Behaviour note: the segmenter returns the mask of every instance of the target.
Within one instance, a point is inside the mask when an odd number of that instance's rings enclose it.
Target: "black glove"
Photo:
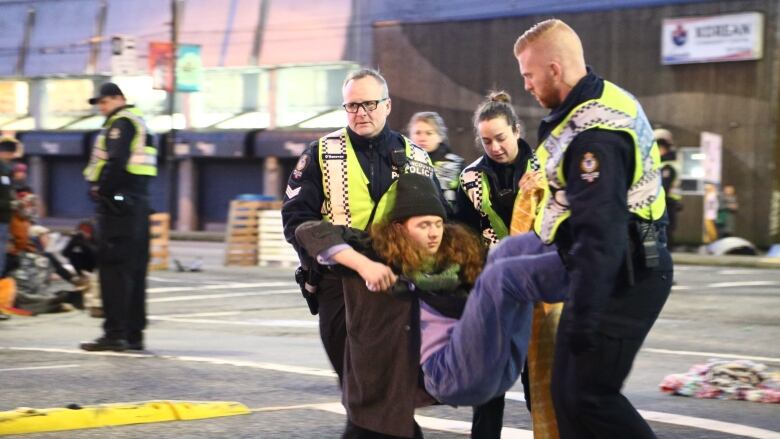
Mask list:
[[[579,355],[588,352],[592,352],[596,349],[597,343],[597,338],[595,332],[591,329],[575,325],[570,328],[569,335],[569,341],[571,352],[575,355]]]

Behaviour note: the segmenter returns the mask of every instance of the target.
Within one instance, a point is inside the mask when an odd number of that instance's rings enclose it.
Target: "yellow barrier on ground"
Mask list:
[[[92,405],[88,406],[75,406],[71,408],[50,408],[46,409],[20,408],[10,411],[0,412],[0,435],[32,433],[84,429],[137,424],[201,419],[249,414],[250,410],[242,403],[221,401],[215,402],[195,401],[157,400],[153,401]]]

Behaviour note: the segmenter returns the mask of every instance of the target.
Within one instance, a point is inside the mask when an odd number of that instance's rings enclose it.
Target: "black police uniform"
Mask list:
[[[321,278],[316,280],[318,284],[316,296],[319,306],[320,335],[327,355],[341,382],[343,375],[344,345],[346,338],[344,299],[341,278],[334,273],[317,267],[295,240],[295,229],[301,224],[307,221],[323,219],[322,208],[324,200],[324,192],[318,152],[318,140],[311,143],[307,150],[303,153],[289,179],[282,209],[282,213],[285,237],[297,250],[304,266],[320,271]],[[347,133],[362,169],[368,179],[368,185],[372,201],[378,202],[393,182],[393,168],[401,169],[405,160],[405,143],[402,135],[392,130],[386,125],[378,135],[370,139],[364,138],[347,127]]]
[[[126,167],[131,155],[131,142],[136,133],[133,123],[126,118],[118,118],[107,128],[105,141],[108,158],[97,183],[95,239],[97,243],[97,260],[104,316],[104,336],[110,344],[122,345],[123,340],[130,349],[143,349],[143,331],[147,324],[145,304],[147,267],[149,260],[149,215],[148,186],[150,177],[128,173]],[[107,116],[107,121],[116,113],[128,107],[121,107]],[[148,136],[144,145],[152,145],[152,138]],[[86,350],[91,347],[88,342],[81,346]]]
[[[612,131],[590,129],[576,136],[565,153],[564,168],[567,183],[566,192],[572,215],[559,228],[555,238],[571,278],[570,296],[563,309],[556,341],[552,387],[553,397],[561,438],[655,438],[651,429],[620,391],[643,341],[661,310],[670,292],[672,279],[672,260],[665,246],[664,219],[652,224],[657,233],[658,264],[648,269],[638,251],[642,243],[630,230],[639,220],[627,210],[627,193],[634,170],[634,148],[630,136]],[[590,72],[579,81],[562,104],[543,119],[538,132],[541,144],[555,127],[577,104],[600,96],[604,86],[603,80]],[[581,178],[581,166],[587,155],[599,162],[597,178]]]

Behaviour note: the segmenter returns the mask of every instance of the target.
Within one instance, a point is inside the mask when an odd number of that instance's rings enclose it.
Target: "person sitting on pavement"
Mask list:
[[[61,263],[54,254],[47,252],[49,228],[38,225],[34,225],[29,228],[29,247],[35,251],[22,251],[17,256],[17,266],[8,274],[16,280],[17,291],[15,302],[16,307],[35,314],[66,311],[74,308],[83,309],[83,293],[84,288],[79,276],[69,272]],[[64,280],[73,284],[76,288],[69,290],[54,290],[50,288],[52,276],[55,272]]]

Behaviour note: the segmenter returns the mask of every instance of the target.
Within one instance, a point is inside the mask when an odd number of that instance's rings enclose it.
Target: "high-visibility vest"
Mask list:
[[[652,221],[662,217],[666,207],[660,172],[660,156],[658,147],[653,137],[653,130],[640,104],[632,95],[610,82],[604,80],[604,90],[600,97],[582,103],[575,107],[552,131],[536,151],[547,182],[539,213],[535,219],[534,230],[545,243],[552,243],[559,225],[571,214],[565,190],[566,186],[563,163],[566,150],[577,135],[589,129],[601,129],[629,134],[634,144],[635,158],[635,166],[627,199],[627,210],[645,220]],[[586,157],[583,162],[583,172],[588,173],[588,165]]]
[[[451,153],[447,153],[442,160],[434,161],[433,165],[445,199],[449,202],[454,204],[456,200],[456,195],[459,184],[459,177],[463,167],[464,159],[456,154]]]
[[[498,213],[492,208],[492,204],[490,198],[490,184],[487,176],[483,171],[479,169],[479,164],[485,157],[478,159],[470,164],[461,172],[460,179],[460,186],[473,205],[475,210],[480,213],[483,218],[487,218],[489,225],[484,225],[481,231],[484,242],[491,247],[497,244],[500,240],[509,235],[509,227],[504,222]],[[533,153],[526,167],[526,172],[531,171],[535,171],[539,169],[539,161]],[[517,193],[516,198],[520,196],[520,192]]]
[[[365,230],[369,224],[386,218],[395,203],[397,180],[400,173],[416,173],[433,178],[434,174],[433,166],[426,152],[404,136],[406,161],[402,169],[393,169],[393,182],[378,202],[374,202],[369,191],[369,181],[362,169],[345,128],[329,134],[319,139],[318,157],[322,176],[324,200],[321,210],[324,219],[332,223]]]
[[[674,170],[676,175],[669,188],[669,192],[666,194],[668,198],[678,201],[682,200],[680,173],[681,170],[678,161],[674,160],[668,160],[666,161],[662,161],[660,165],[661,171],[663,174],[664,168],[668,167]]]
[[[124,118],[130,121],[135,129],[135,133],[130,146],[130,155],[126,167],[128,173],[136,175],[157,176],[157,148],[146,144],[148,130],[142,118],[142,113],[136,107],[126,107],[116,113],[106,120],[101,131],[95,141],[89,163],[82,173],[88,182],[97,182],[108,159],[108,152],[106,146],[106,135],[111,136],[110,128],[116,120]]]

